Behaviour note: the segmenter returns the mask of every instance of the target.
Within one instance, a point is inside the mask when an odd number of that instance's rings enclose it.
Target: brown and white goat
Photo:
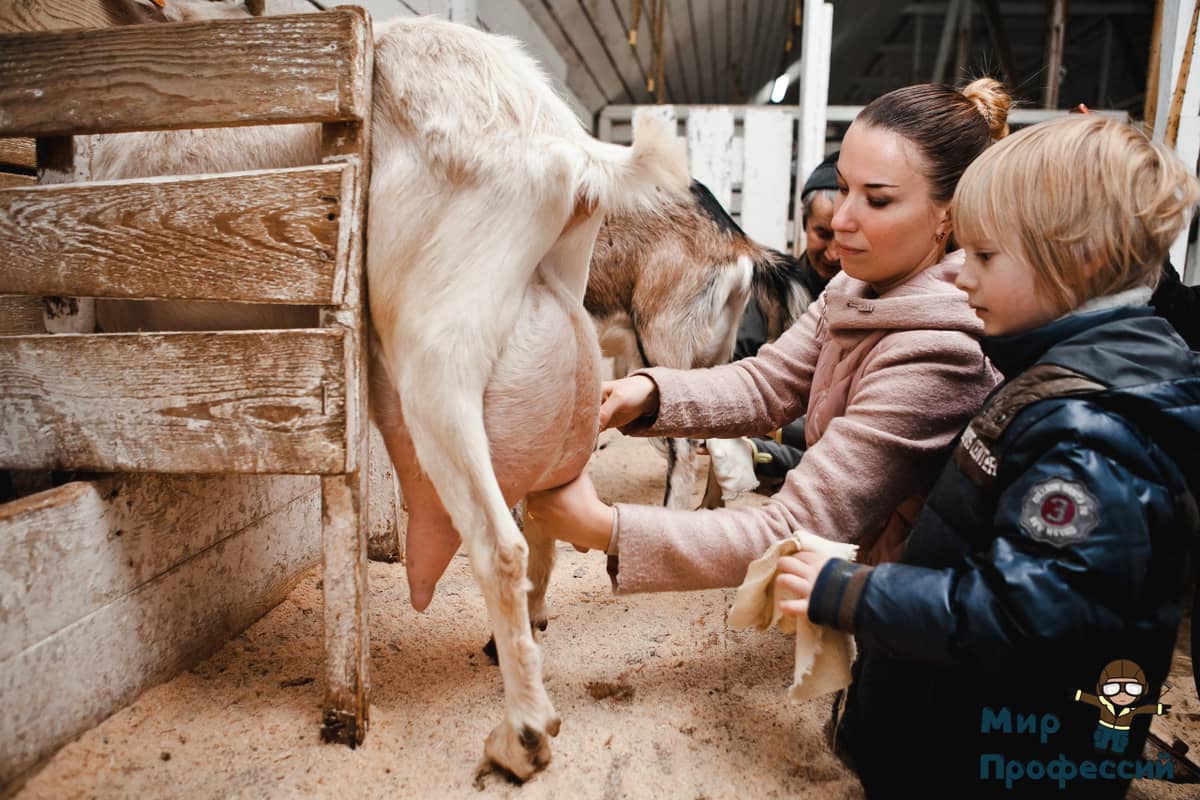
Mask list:
[[[595,236],[606,214],[622,210],[653,210],[668,193],[686,193],[687,177],[682,144],[656,122],[638,127],[632,149],[601,143],[589,136],[516,41],[427,17],[376,25],[367,263],[372,332],[371,413],[382,431],[410,509],[406,556],[413,606],[423,610],[461,539],[485,598],[505,686],[505,715],[484,744],[487,757],[523,780],[549,762],[548,737],[557,734],[560,721],[543,687],[540,650],[531,633],[530,615],[539,616],[555,548],[527,524],[528,546],[509,510],[529,491],[559,486],[582,472],[597,437],[600,358],[596,335],[582,304]],[[93,172],[96,179],[316,164],[319,142],[313,125],[269,128],[135,134],[110,137],[100,145]],[[117,302],[97,310],[105,329],[264,328],[260,309],[207,304],[142,304]],[[269,325],[305,324],[303,313],[284,310]]]
[[[803,310],[811,299],[799,281],[800,267],[795,258],[757,243],[746,235],[702,183],[693,180],[688,196],[665,197],[653,213],[623,212],[608,217],[597,238],[584,304],[595,322],[604,355],[614,358],[614,372],[620,374],[652,365],[692,370],[727,363],[733,354],[737,330],[749,298],[753,296],[766,315],[768,339],[777,338]],[[664,505],[680,509],[689,506],[695,486],[694,445],[687,439],[666,439],[667,475]],[[714,440],[709,448],[714,464],[725,457],[721,440]],[[751,471],[744,489],[758,485]]]

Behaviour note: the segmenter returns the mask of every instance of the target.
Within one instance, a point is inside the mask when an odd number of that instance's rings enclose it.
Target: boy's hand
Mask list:
[[[602,430],[612,427],[621,427],[657,409],[659,401],[658,389],[654,381],[643,375],[635,375],[615,381],[602,383],[602,401],[600,409],[600,426]]]
[[[811,552],[802,552],[794,555],[781,557],[778,562],[776,577],[776,596],[793,595],[795,599],[779,600],[779,607],[782,614],[796,617],[807,616],[809,600],[818,575],[830,557]]]
[[[571,482],[553,489],[530,493],[526,498],[526,513],[545,534],[570,543],[582,550],[592,549],[607,550],[611,539],[614,509],[601,501],[589,477],[584,473]]]

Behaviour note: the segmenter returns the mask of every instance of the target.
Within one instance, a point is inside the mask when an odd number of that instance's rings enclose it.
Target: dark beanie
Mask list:
[[[841,151],[836,151],[826,157],[812,172],[803,186],[801,197],[806,196],[811,190],[834,190],[838,189],[836,165]]]

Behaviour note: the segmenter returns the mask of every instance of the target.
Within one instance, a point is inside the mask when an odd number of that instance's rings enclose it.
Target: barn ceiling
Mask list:
[[[746,102],[800,56],[800,29],[794,26],[794,0],[642,0],[636,47],[627,43],[635,0],[519,0],[568,64],[567,84],[592,113],[606,105],[662,101],[693,104]],[[984,73],[1003,76],[1006,64],[1016,73],[1015,87],[1028,106],[1041,106],[1046,78],[1046,38],[1051,0],[1004,2],[1000,0],[913,2],[878,0],[835,0],[829,103],[858,105],[895,87],[933,79],[944,32],[948,29],[941,76],[952,83]],[[1082,101],[1092,106],[1140,111],[1145,87],[1153,6],[1148,0],[1116,2],[1070,0],[1068,10],[1058,106],[1065,107]],[[662,6],[663,92],[647,90],[647,82],[656,72],[652,41],[657,8]],[[951,19],[950,9],[969,9]]]

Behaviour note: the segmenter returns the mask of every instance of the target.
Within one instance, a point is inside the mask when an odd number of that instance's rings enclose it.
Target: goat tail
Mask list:
[[[590,138],[584,143],[585,157],[576,187],[576,202],[609,213],[653,210],[662,207],[666,196],[684,197],[690,184],[685,143],[662,119],[646,116],[635,120],[633,145],[628,147],[601,142]]]
[[[772,339],[792,324],[812,300],[800,279],[802,274],[802,266],[798,258],[763,245],[754,256],[751,292],[753,298],[765,313],[769,321],[774,321],[767,327],[779,329],[771,331]]]

